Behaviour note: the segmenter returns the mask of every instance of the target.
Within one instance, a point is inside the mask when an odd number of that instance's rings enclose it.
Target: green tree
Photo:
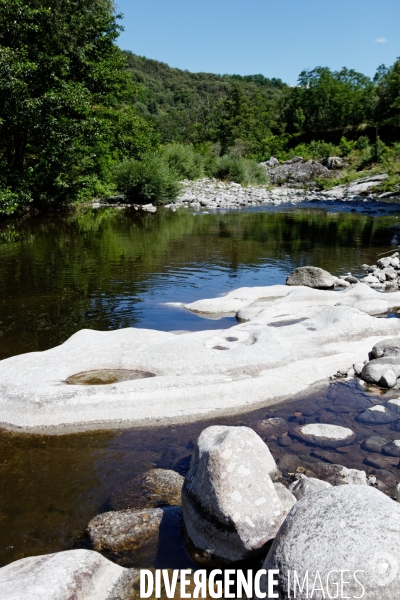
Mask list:
[[[124,99],[134,91],[124,70],[126,62],[124,56],[115,44],[120,29],[112,0],[0,0],[0,160],[1,172],[0,187],[18,194],[21,202],[32,201],[37,204],[70,200],[83,193],[95,191],[107,171],[113,158],[125,153],[132,155],[156,143],[149,124],[141,122],[131,109],[124,106]],[[121,141],[117,132],[125,132]],[[133,142],[138,131],[139,143]]]

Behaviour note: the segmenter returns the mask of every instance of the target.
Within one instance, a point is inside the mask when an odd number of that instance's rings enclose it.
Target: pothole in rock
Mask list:
[[[155,377],[155,374],[148,372],[138,370],[118,369],[100,369],[98,370],[94,370],[83,372],[70,376],[66,381],[67,384],[74,385],[107,385],[127,381],[146,378]]]
[[[296,319],[277,321],[268,323],[267,325],[271,327],[283,327],[292,325],[303,322],[304,321],[309,319],[307,318],[298,318],[300,319]]]

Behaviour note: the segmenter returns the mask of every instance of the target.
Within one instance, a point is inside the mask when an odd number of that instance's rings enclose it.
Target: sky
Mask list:
[[[118,41],[121,48],[143,56],[164,62],[175,68],[222,74],[262,74],[268,78],[277,77],[294,86],[302,70],[324,65],[336,70],[347,66],[372,77],[380,64],[391,65],[400,54],[400,0],[148,0],[115,0],[118,11],[124,14],[122,23],[125,28]]]

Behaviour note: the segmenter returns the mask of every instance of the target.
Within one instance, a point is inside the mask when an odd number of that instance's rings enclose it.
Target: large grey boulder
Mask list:
[[[271,183],[276,184],[285,182],[290,185],[302,184],[314,181],[316,177],[323,177],[327,178],[331,176],[331,172],[324,166],[321,163],[311,160],[304,162],[301,157],[295,157],[295,158],[285,162],[284,164],[267,169]]]
[[[375,345],[372,349],[372,353],[375,358],[392,357],[400,357],[400,337],[394,338],[383,340]]]
[[[46,555],[25,558],[12,563],[0,569],[0,598],[7,600],[129,600],[133,597],[133,585],[138,583],[139,571],[123,568],[111,562],[98,553],[88,550],[78,549]]]
[[[389,356],[387,357],[374,359],[367,363],[363,368],[361,374],[361,379],[369,383],[375,383],[379,384],[383,375],[388,371],[392,371],[396,378],[400,377],[400,357],[394,356]]]
[[[310,598],[347,597],[352,598],[361,597],[365,600],[392,600],[399,597],[400,533],[400,506],[381,492],[369,486],[350,485],[332,488],[314,493],[311,497],[307,495],[295,504],[282,526],[264,563],[263,569],[279,569],[279,599],[284,600],[295,597],[299,600]],[[295,594],[293,588],[294,571],[298,580],[305,583],[302,592],[297,585]],[[340,584],[341,572],[345,583],[341,594]],[[261,586],[262,591],[268,591],[264,580]],[[352,575],[358,571],[356,576],[360,584]],[[340,582],[338,589],[334,583]]]
[[[186,477],[182,492],[182,503],[184,522],[189,539],[202,554],[210,558],[217,558],[226,562],[243,560],[259,553],[267,542],[274,538],[286,514],[269,474],[276,470],[276,464],[266,445],[254,431],[246,427],[211,426],[204,430],[199,437],[194,450],[190,469]]]
[[[291,286],[305,286],[317,289],[333,289],[335,282],[334,277],[328,272],[320,268],[311,266],[297,267],[288,277],[286,281],[286,285]]]

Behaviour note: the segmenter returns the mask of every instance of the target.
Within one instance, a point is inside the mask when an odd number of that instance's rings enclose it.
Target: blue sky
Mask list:
[[[373,77],[378,66],[383,63],[390,66],[400,54],[400,0],[147,0],[116,0],[117,9],[124,14],[123,24],[125,29],[118,41],[121,48],[164,62],[176,68],[215,73],[262,74],[268,77],[279,77],[289,84],[295,84],[301,70],[318,66],[327,66],[334,70],[346,66]]]

